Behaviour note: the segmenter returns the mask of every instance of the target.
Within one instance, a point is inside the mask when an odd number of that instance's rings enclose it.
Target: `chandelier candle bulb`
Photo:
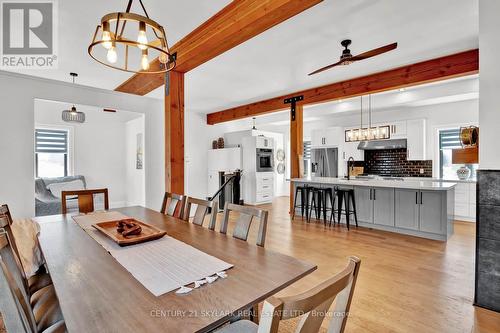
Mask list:
[[[141,22],[143,21],[139,22],[139,31],[137,41],[139,44],[138,43],[138,48],[142,50],[146,50],[148,47],[148,41],[146,33],[146,26],[145,22]]]
[[[148,57],[148,53],[147,49],[146,49],[142,51],[141,64],[141,68],[144,70],[148,70],[150,66],[149,63]]]
[[[109,50],[108,49],[107,56],[107,60],[111,63],[116,63],[117,61],[117,55],[116,48],[113,44]]]
[[[111,34],[109,30],[109,22],[104,22],[103,24],[102,41],[105,41],[102,44],[104,48],[109,50],[113,45],[113,44],[111,41]]]

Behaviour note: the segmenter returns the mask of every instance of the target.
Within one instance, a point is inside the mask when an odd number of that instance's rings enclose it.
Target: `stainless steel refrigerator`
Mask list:
[[[312,148],[311,151],[311,175],[317,177],[338,177],[338,148]]]

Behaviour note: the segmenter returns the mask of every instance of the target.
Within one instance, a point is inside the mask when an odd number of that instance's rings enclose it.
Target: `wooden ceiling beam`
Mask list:
[[[234,0],[212,17],[177,43],[171,47],[171,53],[177,52],[177,59],[175,71],[185,73],[191,70],[280,23],[323,1],[324,0]],[[164,81],[164,74],[136,74],[120,85],[114,90],[133,94],[144,95],[163,85]],[[151,63],[152,68],[159,68],[159,62],[157,58]]]
[[[297,92],[216,112],[207,115],[207,123],[211,125],[224,122],[280,111],[289,108],[283,102],[285,98],[298,95],[304,95],[304,100],[299,104],[317,104],[339,99],[343,99],[406,87],[479,73],[479,49],[475,49],[459,53],[429,60],[381,72]]]

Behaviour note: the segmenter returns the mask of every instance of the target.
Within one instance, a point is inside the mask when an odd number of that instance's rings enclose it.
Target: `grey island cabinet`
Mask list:
[[[349,180],[338,178],[314,177],[312,178],[303,178],[291,179],[294,186],[303,185],[324,188],[350,188],[354,189],[358,222],[360,226],[438,240],[447,240],[453,233],[454,201],[454,190],[455,184],[429,180],[407,180],[357,179]],[[296,208],[296,216],[301,216],[300,208]],[[300,205],[300,196],[297,200],[297,205]],[[345,223],[344,218],[340,223]]]

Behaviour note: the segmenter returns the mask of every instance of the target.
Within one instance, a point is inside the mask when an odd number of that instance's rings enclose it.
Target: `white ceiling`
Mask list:
[[[188,73],[186,80],[186,108],[188,112],[207,113],[299,90],[363,75],[399,66],[478,47],[478,0],[325,0],[324,2],[244,43]],[[69,81],[69,71],[79,72],[78,83],[112,90],[130,76],[126,73],[110,69],[93,61],[87,54],[87,48],[100,17],[108,12],[125,10],[126,0],[105,1],[99,0],[59,0],[59,70],[27,71],[23,73],[65,81]],[[175,43],[230,2],[229,0],[185,0],[181,1],[163,0],[143,0],[151,16],[165,26],[170,44]],[[352,39],[351,51],[355,54],[393,42],[399,42],[398,50],[348,66],[344,66],[310,77],[306,76],[310,71],[336,61],[341,52],[340,41],[345,38]],[[162,98],[162,88],[149,94],[154,97]]]
[[[473,0],[326,0],[316,6],[246,42],[188,73],[186,83],[186,110],[207,113],[296,91],[367,74],[478,47],[478,1]],[[307,73],[338,60],[341,52],[340,41],[346,38],[352,39],[351,51],[355,54],[393,42],[398,42],[398,50],[348,66],[343,66],[309,77]]]

